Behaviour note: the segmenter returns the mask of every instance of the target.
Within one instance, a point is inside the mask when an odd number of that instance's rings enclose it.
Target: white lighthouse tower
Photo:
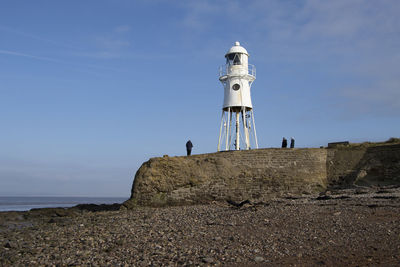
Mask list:
[[[220,67],[219,72],[220,72],[219,79],[224,88],[224,100],[222,110],[222,114],[218,145],[218,151],[224,150],[230,150],[232,145],[236,151],[240,149],[243,143],[243,149],[258,148],[252,103],[251,99],[250,90],[252,82],[256,79],[256,70],[254,65],[248,64],[248,59],[249,55],[246,49],[241,46],[239,42],[235,42],[235,45],[229,49],[225,56],[226,60],[226,64]],[[234,122],[231,120],[234,114]],[[231,126],[235,123],[234,128]]]

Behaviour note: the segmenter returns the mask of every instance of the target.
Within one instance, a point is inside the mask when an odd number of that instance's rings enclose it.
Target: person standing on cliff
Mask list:
[[[294,148],[295,142],[294,138],[292,137],[291,136],[290,148]]]
[[[188,140],[186,144],[187,156],[191,155],[191,151],[193,146],[192,142],[189,140],[189,142]]]
[[[284,137],[283,136],[282,143],[282,148],[287,148],[287,139]]]

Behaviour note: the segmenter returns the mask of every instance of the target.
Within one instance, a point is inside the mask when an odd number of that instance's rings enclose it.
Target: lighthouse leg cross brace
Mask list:
[[[258,148],[257,138],[255,128],[253,111],[248,109],[245,107],[238,107],[233,109],[229,108],[222,111],[221,121],[219,134],[218,147],[218,151],[225,150],[232,150],[230,149],[238,150],[242,149],[247,150],[253,148]]]

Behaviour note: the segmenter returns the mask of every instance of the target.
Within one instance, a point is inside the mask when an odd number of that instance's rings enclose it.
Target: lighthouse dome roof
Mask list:
[[[247,55],[248,57],[249,55],[247,51],[244,47],[242,47],[238,41],[236,41],[234,46],[231,47],[228,51],[225,56],[229,54],[236,53],[242,53]]]

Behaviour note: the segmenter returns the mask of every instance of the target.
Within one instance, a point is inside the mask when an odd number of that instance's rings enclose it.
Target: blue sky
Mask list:
[[[224,63],[224,54],[238,40],[250,52],[249,62],[257,67],[257,78],[252,87],[253,105],[260,147],[278,147],[283,137],[295,137],[297,147],[318,147],[332,141],[383,141],[393,136],[400,137],[400,2],[396,0],[369,1],[365,0],[340,0],[202,1],[145,0],[139,1],[21,1],[1,2],[0,16],[0,195],[129,196],[134,174],[140,165],[151,157],[166,155],[185,155],[185,142],[190,138],[194,145],[194,154],[216,151],[223,94],[223,89],[218,80],[218,67]]]

